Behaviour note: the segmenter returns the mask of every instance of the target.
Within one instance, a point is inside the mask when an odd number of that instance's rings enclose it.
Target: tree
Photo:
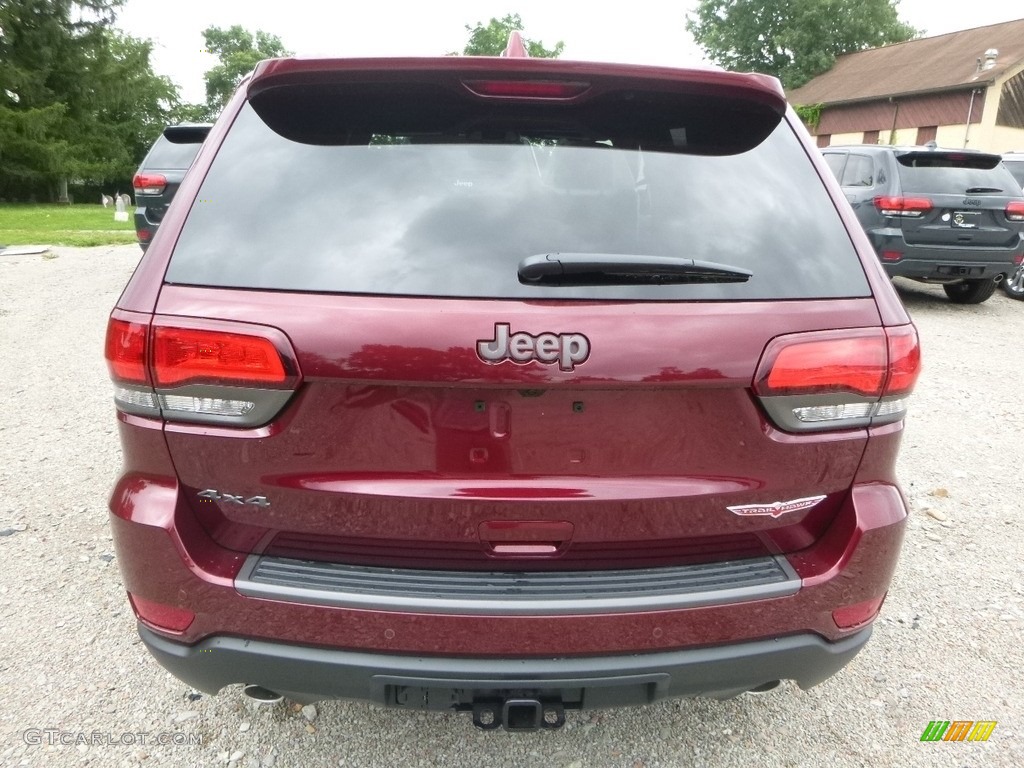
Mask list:
[[[166,77],[155,75],[151,66],[152,42],[127,36],[107,29],[90,57],[83,79],[89,92],[80,94],[80,103],[88,104],[88,108],[74,115],[74,130],[80,133],[82,154],[70,168],[73,177],[112,180],[131,176],[139,162],[168,122],[179,99],[177,86]]]
[[[16,3],[0,2],[0,197],[19,199],[35,197],[51,198],[65,191],[69,178],[97,184],[108,182],[125,187],[137,162],[161,129],[164,117],[177,99],[177,89],[168,79],[155,76],[150,65],[151,43],[120,35],[111,28],[116,9],[124,0],[20,0]]]
[[[911,39],[919,32],[899,19],[895,0],[700,0],[694,14],[687,17],[686,28],[711,60],[729,70],[762,72],[778,76],[786,88],[795,88],[831,68],[838,55]]]
[[[499,56],[506,47],[510,33],[514,30],[523,32],[523,23],[519,14],[509,14],[500,19],[492,18],[486,27],[479,21],[474,28],[466,25],[466,29],[470,34],[469,40],[463,50],[463,55],[490,56]],[[559,40],[552,49],[546,49],[540,41],[534,41],[524,37],[523,41],[530,56],[538,58],[558,58],[564,49],[564,42]]]
[[[263,59],[288,56],[292,53],[287,51],[279,37],[258,29],[254,35],[238,24],[227,29],[212,26],[203,31],[206,51],[218,57],[219,63],[205,73],[208,117],[212,119],[222,110],[235,91],[241,79]]]

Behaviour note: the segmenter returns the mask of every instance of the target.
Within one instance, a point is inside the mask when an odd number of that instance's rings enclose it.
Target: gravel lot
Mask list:
[[[1019,479],[1024,458],[1020,413],[1024,305],[998,294],[985,304],[966,308],[948,303],[941,289],[900,282],[900,292],[922,334],[926,369],[913,399],[900,465],[901,479],[914,508],[898,574],[868,647],[841,675],[806,693],[789,684],[768,695],[727,701],[674,701],[644,708],[570,715],[563,731],[528,735],[477,732],[467,717],[387,711],[359,703],[326,702],[302,711],[287,705],[258,707],[233,690],[202,697],[164,672],[141,646],[122,587],[108,529],[106,503],[120,461],[110,389],[101,352],[106,316],[140,256],[136,246],[56,250],[45,256],[0,256],[0,560],[4,565],[0,588],[0,765],[57,766],[487,766],[604,767],[647,768],[690,765],[1024,765],[1021,627],[1024,621],[1024,521]],[[987,743],[919,743],[922,730],[933,719],[999,721]],[[156,744],[161,732],[201,738],[201,745]],[[103,743],[76,744],[80,734]]]

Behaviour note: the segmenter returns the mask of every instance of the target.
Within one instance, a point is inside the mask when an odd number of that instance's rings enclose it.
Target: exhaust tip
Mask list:
[[[755,695],[761,695],[769,693],[778,688],[781,684],[781,680],[773,680],[765,683],[749,690],[747,693]]]
[[[283,701],[283,696],[275,692],[254,684],[248,684],[243,687],[242,693],[248,698],[261,704],[275,704]]]

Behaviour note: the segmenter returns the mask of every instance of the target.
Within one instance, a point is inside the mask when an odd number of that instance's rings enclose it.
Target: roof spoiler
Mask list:
[[[198,144],[203,142],[206,138],[213,124],[187,123],[177,124],[179,125],[166,126],[162,134],[172,143],[177,144]]]

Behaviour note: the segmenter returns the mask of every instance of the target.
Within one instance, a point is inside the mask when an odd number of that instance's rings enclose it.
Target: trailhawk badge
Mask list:
[[[537,337],[525,332],[511,333],[510,323],[495,323],[494,339],[477,341],[476,349],[479,357],[485,363],[498,364],[508,360],[518,364],[523,364],[533,361],[549,364],[557,364],[562,371],[572,371],[574,367],[586,361],[590,353],[590,343],[585,335],[577,333],[558,334],[550,333],[541,333]]]
[[[727,509],[735,514],[742,516],[768,515],[776,519],[784,514],[805,510],[816,505],[827,497],[824,495],[815,496],[788,501],[778,501],[766,504],[755,504],[735,506],[728,506]]]

